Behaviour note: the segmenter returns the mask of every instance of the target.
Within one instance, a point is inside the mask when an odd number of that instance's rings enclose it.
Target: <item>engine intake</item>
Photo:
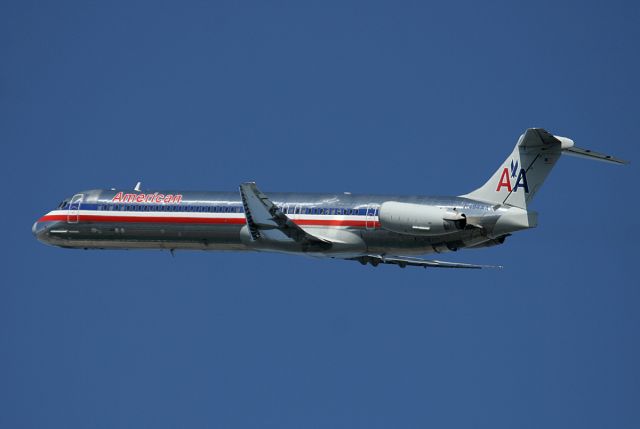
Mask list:
[[[455,210],[432,206],[417,204],[389,201],[383,203],[379,210],[379,219],[381,227],[390,231],[402,234],[426,236],[440,235],[453,233],[464,229],[467,225],[467,220],[466,215]]]

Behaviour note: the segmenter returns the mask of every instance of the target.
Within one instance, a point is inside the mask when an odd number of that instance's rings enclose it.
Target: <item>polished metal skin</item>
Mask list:
[[[32,228],[40,241],[60,247],[99,248],[149,248],[215,250],[260,250],[260,246],[249,241],[244,211],[239,193],[173,191],[169,193],[183,195],[182,202],[173,207],[186,211],[151,212],[144,210],[152,204],[137,203],[119,204],[110,202],[118,192],[131,192],[124,190],[90,190],[78,193],[73,204],[69,204],[74,197],[66,198],[59,208],[42,217]],[[440,206],[463,211],[471,218],[490,227],[496,223],[499,213],[490,205],[461,198],[410,197],[338,194],[298,194],[270,193],[274,203],[283,208],[286,214],[313,234],[320,236],[342,234],[344,244],[319,252],[324,254],[373,252],[382,253],[390,251],[417,254],[444,251],[475,244],[488,239],[473,231],[462,231],[442,237],[414,237],[390,232],[380,228],[376,211],[384,201],[402,201],[417,204]],[[227,207],[234,212],[189,211],[197,208]],[[171,214],[165,221],[156,217],[153,223],[144,218],[159,214]],[[336,209],[351,210],[351,214],[335,215]],[[202,223],[176,220],[186,218],[203,219]],[[311,210],[319,214],[301,214],[302,209]],[[281,250],[295,252],[297,248],[284,246]],[[98,210],[99,204],[108,209]],[[206,219],[218,220],[214,224]],[[117,211],[109,209],[119,206]],[[332,208],[335,214],[329,214]]]
[[[262,193],[254,183],[241,184],[238,193],[179,191],[142,191],[139,183],[134,190],[85,190],[67,198],[33,225],[33,234],[42,242],[59,247],[90,249],[168,249],[272,251],[353,260],[374,265],[381,263],[410,266],[457,268],[482,268],[477,265],[418,259],[409,255],[448,252],[468,247],[475,248],[501,244],[512,232],[536,226],[536,213],[527,209],[527,205],[563,151],[567,149],[586,157],[592,152],[575,148],[571,140],[551,135],[540,129],[530,129],[521,137],[512,154],[484,186],[462,197],[442,197],[379,195]],[[619,163],[623,162],[598,153],[594,158]]]

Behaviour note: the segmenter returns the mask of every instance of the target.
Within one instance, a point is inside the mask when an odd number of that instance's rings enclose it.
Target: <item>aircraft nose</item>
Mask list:
[[[35,238],[42,242],[46,242],[45,238],[46,230],[46,224],[43,222],[35,221],[32,227],[32,232]]]

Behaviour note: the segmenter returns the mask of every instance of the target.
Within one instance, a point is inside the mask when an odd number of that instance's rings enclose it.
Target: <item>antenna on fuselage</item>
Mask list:
[[[141,191],[140,187],[141,189],[141,182],[137,182],[136,186],[134,188],[135,191],[139,192]]]

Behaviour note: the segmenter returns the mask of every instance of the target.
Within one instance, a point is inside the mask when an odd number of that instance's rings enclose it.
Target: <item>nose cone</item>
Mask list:
[[[48,243],[47,234],[47,222],[45,222],[35,221],[32,227],[32,232],[35,238],[44,243]]]

